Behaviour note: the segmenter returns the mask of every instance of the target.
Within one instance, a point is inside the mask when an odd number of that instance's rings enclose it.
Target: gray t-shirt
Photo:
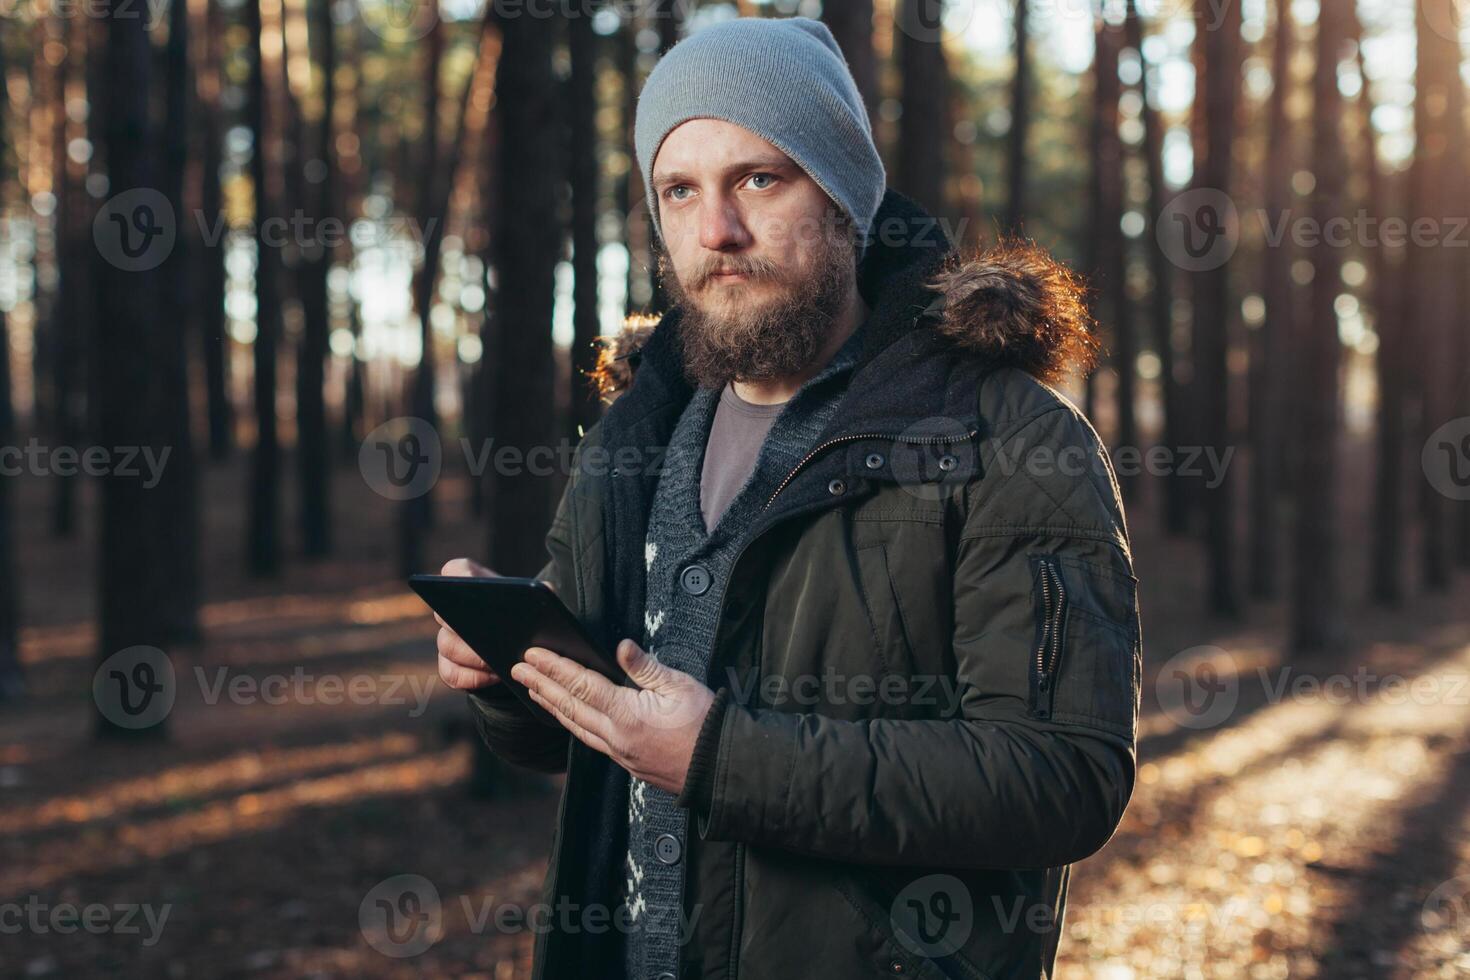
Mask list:
[[[750,403],[737,395],[732,385],[727,384],[716,408],[706,446],[701,476],[700,504],[707,532],[713,529],[727,508],[754,471],[761,448],[776,418],[786,406],[785,402],[767,405]]]

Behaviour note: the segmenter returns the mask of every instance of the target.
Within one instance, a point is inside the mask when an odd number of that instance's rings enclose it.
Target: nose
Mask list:
[[[734,203],[724,196],[710,195],[703,204],[700,219],[700,245],[707,250],[721,252],[735,250],[749,246],[751,237]]]

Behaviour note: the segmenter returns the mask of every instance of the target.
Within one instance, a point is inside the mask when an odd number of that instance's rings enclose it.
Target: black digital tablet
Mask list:
[[[626,674],[611,656],[606,655],[573,613],[542,580],[496,576],[492,578],[415,575],[408,580],[411,587],[488,665],[508,688],[537,718],[551,725],[557,722],[530,698],[527,688],[511,677],[510,668],[522,659],[524,651],[532,646],[548,649],[599,673],[620,685]]]

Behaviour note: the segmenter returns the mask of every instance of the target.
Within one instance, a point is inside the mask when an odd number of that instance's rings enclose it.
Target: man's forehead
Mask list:
[[[666,171],[700,168],[717,168],[742,163],[764,161],[771,165],[795,165],[790,157],[764,138],[736,124],[717,119],[698,118],[686,121],[670,132],[656,153],[653,168],[655,178]]]

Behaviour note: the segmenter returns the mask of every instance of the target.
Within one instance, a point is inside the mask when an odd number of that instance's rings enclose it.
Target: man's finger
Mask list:
[[[549,711],[552,706],[565,727],[574,734],[580,729],[605,741],[612,735],[611,721],[600,709],[575,695],[555,679],[542,672],[527,660],[512,667],[512,677],[525,686],[545,703]]]
[[[565,714],[558,704],[547,699],[534,688],[528,688],[533,700],[551,714],[559,724],[582,743],[604,755],[613,758],[610,747],[603,738],[579,724],[572,718]]]
[[[437,639],[437,648],[440,655],[458,665],[480,671],[489,671],[488,664],[453,631],[446,627],[440,630]]]
[[[646,652],[632,639],[624,639],[619,645],[616,652],[618,663],[640,689],[658,689],[663,681],[668,679],[669,668],[652,655]]]
[[[534,647],[526,650],[525,661],[538,672],[548,677],[579,701],[583,702],[604,713],[610,708],[618,688],[600,674],[544,648]]]
[[[438,661],[439,676],[449,688],[457,690],[474,690],[487,687],[498,682],[498,677],[491,672],[465,667],[441,657]]]
[[[444,576],[457,577],[494,577],[495,573],[490,569],[468,558],[455,558],[445,563],[441,570],[440,574]]]

